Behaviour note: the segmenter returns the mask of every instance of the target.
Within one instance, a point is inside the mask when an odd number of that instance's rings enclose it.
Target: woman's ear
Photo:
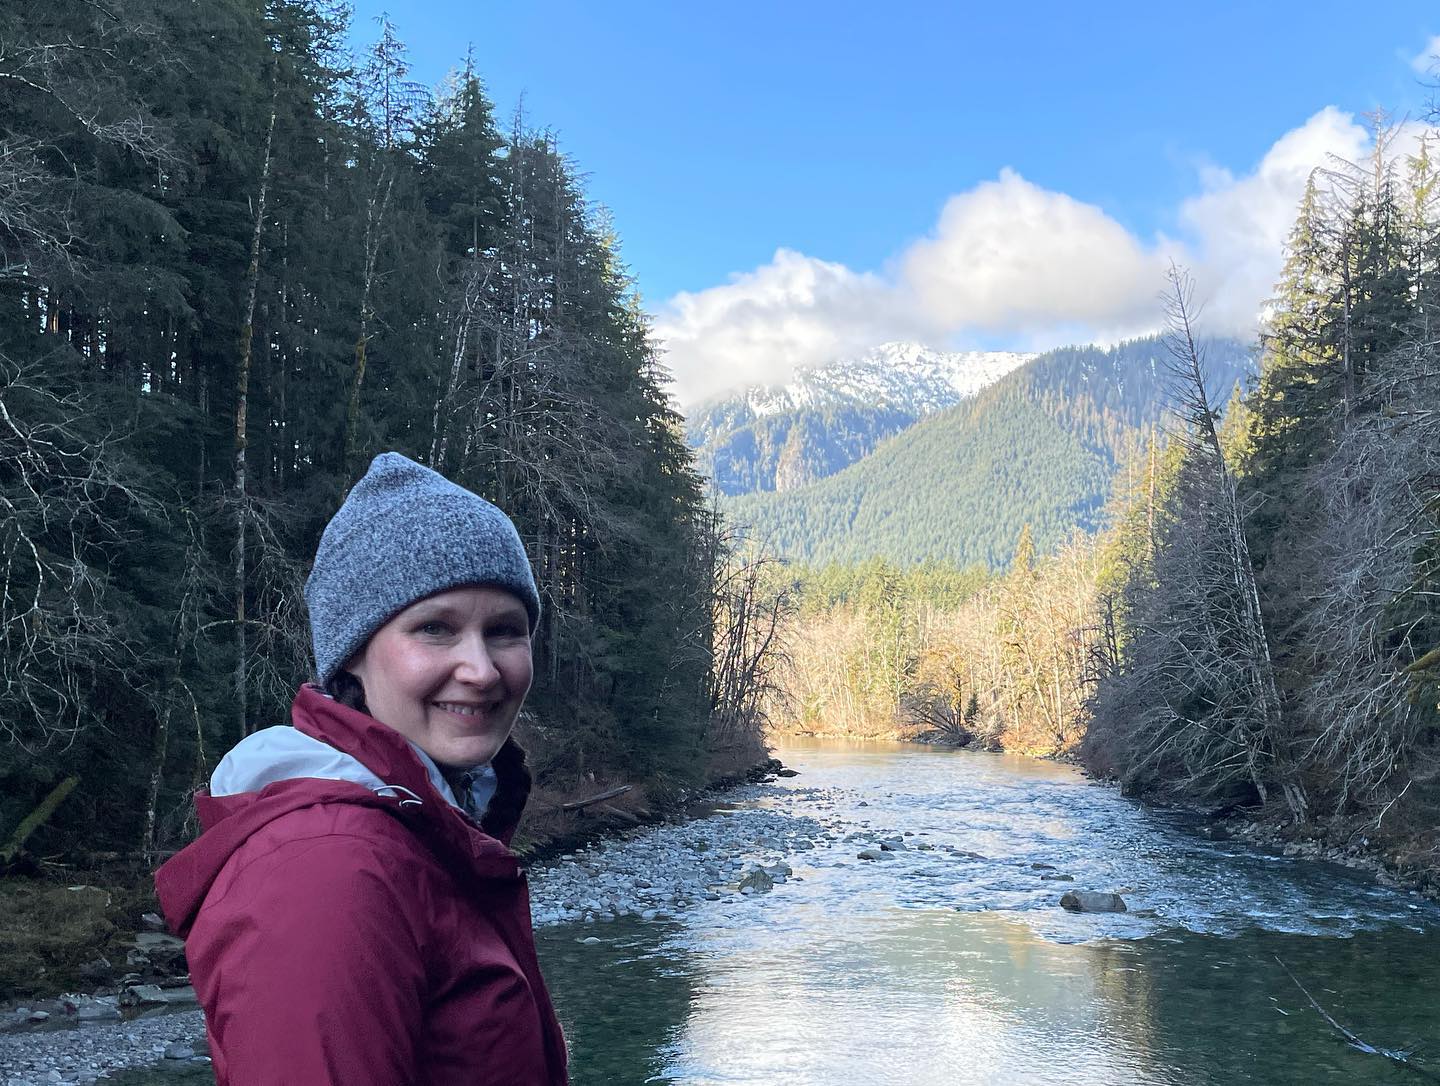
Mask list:
[[[335,673],[325,687],[326,691],[339,703],[355,710],[368,713],[362,682],[355,674],[343,667]]]

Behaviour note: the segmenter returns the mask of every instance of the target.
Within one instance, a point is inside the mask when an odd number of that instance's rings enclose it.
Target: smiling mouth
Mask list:
[[[435,707],[460,716],[471,717],[479,717],[493,710],[496,706],[485,706],[469,704],[448,702],[434,702]]]

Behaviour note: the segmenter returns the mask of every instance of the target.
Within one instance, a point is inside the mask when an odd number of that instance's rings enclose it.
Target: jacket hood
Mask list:
[[[292,706],[292,726],[272,727],[250,735],[223,758],[208,787],[194,796],[203,834],[156,871],[156,887],[170,929],[183,938],[225,862],[253,835],[280,817],[312,806],[337,803],[379,808],[401,819],[449,868],[484,878],[516,878],[519,863],[506,846],[515,826],[506,827],[497,840],[461,813],[449,783],[433,761],[400,734],[363,713],[339,704],[318,688],[308,684],[300,689]],[[494,771],[485,766],[486,773],[473,774],[477,809],[483,810],[496,786]]]
[[[212,775],[208,793],[215,798],[260,791],[271,783],[298,778],[350,781],[384,795],[395,790],[354,756],[293,726],[286,725],[263,729],[248,736],[224,756]],[[492,766],[485,765],[465,775],[474,809],[483,813],[496,789],[496,777]],[[426,771],[430,784],[448,802],[463,809],[449,780],[436,763],[418,745],[406,740]]]

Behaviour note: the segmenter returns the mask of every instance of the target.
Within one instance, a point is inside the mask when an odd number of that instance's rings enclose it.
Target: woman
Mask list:
[[[196,803],[205,832],[156,873],[161,902],[172,929],[184,936],[193,982],[203,1007],[219,1086],[298,1084],[564,1084],[565,1046],[534,956],[526,883],[507,844],[530,788],[522,751],[508,736],[532,677],[530,636],[539,614],[539,597],[517,530],[496,507],[397,453],[378,456],[324,531],[306,591],[319,684],[302,686],[292,706],[293,726],[269,728],[249,736],[225,757]]]

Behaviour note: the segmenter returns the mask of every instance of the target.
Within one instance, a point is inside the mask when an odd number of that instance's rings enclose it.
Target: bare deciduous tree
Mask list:
[[[91,407],[81,396],[54,388],[41,364],[24,367],[0,356],[0,735],[31,752],[72,740],[87,720],[87,685],[96,674],[132,664],[136,657],[107,612],[102,555],[125,541],[125,518],[136,510],[159,516],[159,505],[124,474],[115,456],[116,436],[94,433]]]
[[[738,533],[720,529],[715,540],[715,571],[712,581],[711,661],[708,683],[711,717],[707,739],[713,747],[762,742],[772,709],[784,694],[779,680],[785,661],[780,629],[793,613],[793,594],[778,560],[743,544]]]
[[[1411,343],[1380,361],[1369,377],[1366,409],[1344,429],[1333,452],[1310,472],[1307,498],[1321,509],[1314,536],[1308,540],[1303,557],[1316,574],[1296,636],[1312,678],[1300,694],[1298,708],[1306,724],[1302,758],[1322,772],[1336,808],[1354,805],[1377,812],[1377,823],[1412,780],[1436,776],[1438,750],[1421,740],[1427,712],[1418,701],[1410,668],[1432,648],[1440,630],[1440,593],[1434,588],[1440,570],[1440,347],[1422,331]]]
[[[1181,425],[1174,432],[1169,494],[1156,510],[1153,553],[1142,557],[1151,567],[1132,576],[1126,611],[1130,628],[1121,666],[1097,691],[1091,706],[1103,723],[1100,734],[1119,753],[1121,776],[1200,795],[1220,795],[1240,783],[1252,788],[1262,803],[1277,783],[1296,818],[1304,817],[1307,799],[1290,767],[1276,762],[1284,741],[1280,699],[1245,528],[1246,517],[1219,437],[1217,412],[1206,389],[1203,358],[1194,333],[1195,314],[1189,277],[1172,267],[1169,294],[1172,393]]]

